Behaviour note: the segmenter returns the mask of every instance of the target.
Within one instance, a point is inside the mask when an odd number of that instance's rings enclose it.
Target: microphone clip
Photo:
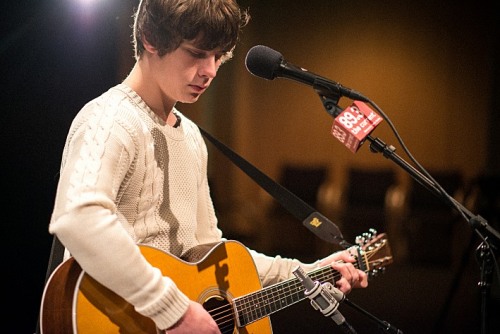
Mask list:
[[[312,306],[315,310],[319,310],[325,317],[329,317],[347,334],[357,334],[353,327],[349,324],[343,316],[338,310],[339,304],[345,297],[343,293],[328,282],[322,284],[317,281],[313,281],[299,265],[292,273],[300,280],[305,289],[304,295],[309,298]]]
[[[325,283],[320,283],[319,281],[315,281],[314,286],[311,290],[307,290],[304,292],[305,296],[309,298],[310,302],[314,309],[320,311],[325,317],[329,317],[333,315],[337,310],[340,304],[333,296],[333,285],[327,282]],[[317,298],[323,298],[323,300],[327,301],[328,307],[323,308],[316,302]]]
[[[340,97],[341,96],[335,96],[333,97],[327,94],[325,95],[323,91],[316,90],[323,105],[327,113],[334,118],[335,118],[344,110],[338,105]]]

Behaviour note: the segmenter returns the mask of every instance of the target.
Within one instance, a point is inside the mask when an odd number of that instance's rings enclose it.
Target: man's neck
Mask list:
[[[159,87],[156,85],[154,80],[148,79],[151,77],[148,73],[146,64],[139,64],[140,61],[138,61],[123,82],[135,91],[145,102],[157,116],[164,120],[168,125],[174,126],[177,122],[177,117],[172,111],[176,103],[165,103],[165,99]]]

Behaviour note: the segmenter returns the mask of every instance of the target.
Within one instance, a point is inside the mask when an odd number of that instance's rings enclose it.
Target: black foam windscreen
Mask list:
[[[281,64],[283,60],[282,54],[266,46],[260,45],[256,45],[249,50],[246,56],[245,63],[248,71],[254,75],[265,79],[272,80],[276,77]]]

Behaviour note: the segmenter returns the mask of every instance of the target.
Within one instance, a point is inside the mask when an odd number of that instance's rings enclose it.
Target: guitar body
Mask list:
[[[189,298],[202,304],[212,315],[218,324],[222,333],[272,333],[270,318],[266,316],[242,327],[238,327],[232,303],[233,298],[261,290],[262,286],[253,260],[247,249],[237,241],[220,242],[206,251],[199,251],[195,255],[196,262],[187,262],[152,247],[140,245],[141,252],[152,265],[160,269],[165,276],[171,277],[176,284]],[[137,313],[132,306],[123,299],[97,282],[84,272],[72,257],[57,267],[47,282],[42,299],[40,318],[41,334],[59,334],[63,333],[88,334],[114,333],[127,334],[154,334],[159,332],[152,320]],[[220,310],[226,310],[223,315],[218,314]]]

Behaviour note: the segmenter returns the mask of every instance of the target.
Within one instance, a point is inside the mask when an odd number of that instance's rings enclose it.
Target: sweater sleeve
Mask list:
[[[294,278],[293,270],[300,266],[307,272],[311,271],[319,267],[320,259],[312,263],[304,263],[296,259],[284,258],[278,255],[273,257],[261,253],[251,249],[249,249],[250,254],[251,254],[257,268],[263,286],[267,286],[290,278]]]
[[[75,119],[66,144],[54,208],[49,228],[50,232],[56,234],[61,241],[86,273],[134,306],[136,311],[152,319],[160,330],[169,328],[179,320],[188,308],[189,299],[176,286],[170,278],[163,276],[159,269],[152,266],[142,255],[137,245],[124,228],[117,214],[115,199],[126,169],[132,163],[134,143],[129,130],[124,128],[117,120],[118,109],[99,105],[99,112],[92,112],[92,106],[87,106],[87,115]]]

